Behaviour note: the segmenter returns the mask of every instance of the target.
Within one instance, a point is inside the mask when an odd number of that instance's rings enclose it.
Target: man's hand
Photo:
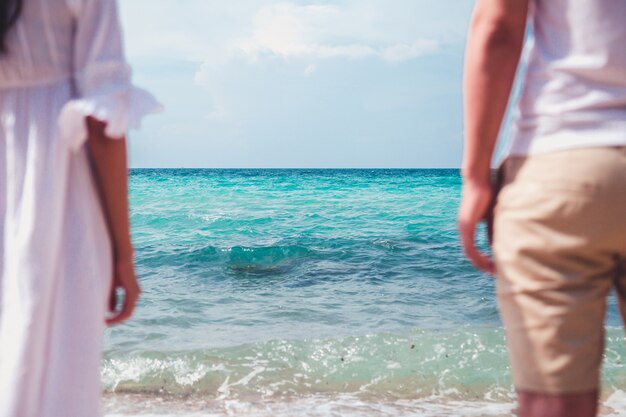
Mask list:
[[[478,223],[485,217],[490,205],[493,191],[489,181],[479,181],[467,179],[463,183],[462,200],[458,218],[458,227],[464,252],[466,256],[472,263],[476,267],[481,270],[490,274],[495,274],[495,268],[491,259],[477,249],[475,236]]]
[[[114,265],[114,275],[112,283],[109,301],[109,311],[113,314],[105,321],[108,326],[119,324],[132,316],[134,310],[141,291],[135,275],[134,266],[132,259],[127,261],[117,261]],[[124,292],[123,302],[118,310],[118,297],[117,292],[119,288]]]
[[[462,168],[464,178],[463,197],[458,222],[464,251],[469,260],[478,268],[489,273],[494,273],[493,261],[476,249],[475,236],[477,225],[484,217],[490,205],[493,191],[490,182],[492,156],[507,106],[522,48],[524,40],[530,0],[476,0],[467,43],[464,76],[464,154]]]

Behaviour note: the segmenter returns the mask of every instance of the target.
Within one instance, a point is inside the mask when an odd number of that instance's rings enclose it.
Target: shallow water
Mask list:
[[[134,321],[106,332],[102,377],[106,392],[105,408],[110,415],[120,414],[285,416],[378,415],[426,416],[437,415],[511,415],[513,398],[504,342],[493,294],[494,279],[475,271],[462,256],[454,225],[461,184],[458,170],[133,170],[131,180],[132,217],[138,272],[145,292]],[[618,403],[623,399],[615,388],[626,386],[624,340],[613,300],[607,318],[610,327],[604,377],[607,397]]]

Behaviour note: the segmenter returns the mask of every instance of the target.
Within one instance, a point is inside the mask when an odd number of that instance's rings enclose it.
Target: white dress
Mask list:
[[[107,135],[121,138],[128,128],[137,126],[142,116],[160,107],[150,94],[130,85],[130,69],[125,62],[115,0],[24,0],[23,13],[7,38],[9,53],[0,56],[0,237],[0,417],[94,417],[100,414],[100,348],[112,270],[111,249],[104,218],[91,175],[85,145],[86,137],[85,116],[90,115],[107,122]]]

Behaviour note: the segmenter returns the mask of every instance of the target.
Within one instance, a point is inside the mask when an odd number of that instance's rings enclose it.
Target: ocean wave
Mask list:
[[[143,267],[148,267],[152,268],[166,266],[189,268],[191,271],[195,268],[204,268],[212,266],[224,266],[229,269],[237,271],[258,272],[271,272],[293,266],[293,262],[306,258],[314,252],[309,248],[299,245],[275,245],[253,247],[237,246],[222,248],[211,245],[201,246],[182,246],[163,248],[144,248],[143,252],[138,254],[138,266]]]
[[[366,266],[371,262],[377,262],[382,259],[386,259],[390,252],[396,256],[387,260],[391,265],[408,267],[419,266],[448,255],[449,245],[431,240],[427,243],[422,241],[417,242],[412,238],[396,237],[392,238],[374,237],[365,237],[343,238],[300,236],[286,241],[267,244],[222,246],[190,244],[186,245],[144,245],[138,249],[137,258],[139,267],[158,267],[167,266],[192,268],[219,264],[233,270],[250,270],[269,271],[287,266],[294,266],[292,262],[305,260],[320,261],[339,260],[359,263]],[[430,255],[425,260],[414,256],[426,254]],[[439,271],[446,270],[437,265]]]
[[[238,398],[251,395],[267,398],[297,397],[305,395],[349,393],[384,398],[412,398],[436,395],[443,395],[451,399],[486,398],[509,399],[511,394],[502,335],[498,329],[485,330],[465,330],[453,333],[418,331],[405,335],[379,334],[320,340],[276,340],[234,347],[180,352],[134,352],[110,351],[105,354],[102,369],[103,381],[107,391],[118,393],[158,393],[172,395],[198,395],[216,398]]]
[[[328,339],[294,340],[275,340],[231,347],[172,352],[110,350],[105,353],[102,365],[102,379],[107,392],[198,396],[209,398],[233,399],[253,396],[266,399],[279,398],[298,398],[304,395],[331,395],[356,394],[379,399],[406,399],[439,396],[448,400],[471,400],[510,401],[513,397],[503,333],[500,328],[473,328],[468,326],[457,331],[435,331],[417,330],[404,335],[376,334]],[[604,381],[606,385],[623,386],[625,382],[624,365],[624,339],[621,328],[609,328],[604,366]]]
[[[284,269],[294,265],[293,264],[297,261],[310,255],[312,251],[306,247],[297,245],[290,245],[286,246],[250,247],[235,246],[227,250],[228,256],[227,266],[232,270],[251,272],[273,272],[279,269]]]
[[[502,330],[498,328],[466,328],[455,331],[434,331],[416,330],[405,335],[379,334],[319,340],[277,340],[231,347],[177,352],[127,352],[114,350],[106,352],[102,365],[102,380],[109,397],[136,395],[186,401],[190,404],[199,401],[205,405],[212,402],[230,403],[244,401],[257,401],[261,404],[296,402],[309,398],[323,397],[332,402],[338,398],[352,398],[372,404],[388,404],[402,415],[438,415],[401,413],[399,406],[403,402],[424,411],[424,405],[434,401],[439,405],[440,415],[455,415],[441,412],[443,405],[466,404],[511,404],[514,400]],[[626,382],[622,360],[624,356],[624,339],[619,328],[610,328],[604,370],[605,393],[614,392]],[[336,415],[331,412],[309,415]],[[613,398],[615,405],[624,399]],[[361,415],[355,409],[349,415]]]

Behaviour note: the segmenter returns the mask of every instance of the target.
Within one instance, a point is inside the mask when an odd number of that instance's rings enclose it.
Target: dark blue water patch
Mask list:
[[[379,240],[338,238],[334,239],[309,239],[302,241],[296,239],[268,246],[258,247],[237,246],[221,248],[212,245],[202,246],[191,246],[179,245],[164,247],[137,247],[139,269],[174,267],[190,281],[199,278],[210,281],[227,279],[250,274],[267,276],[271,282],[288,280],[293,286],[308,286],[326,282],[336,282],[353,279],[364,280],[375,286],[396,280],[429,279],[452,283],[459,282],[475,272],[460,253],[460,249],[452,251],[450,247],[442,244],[426,245],[400,239],[387,239]]]
[[[250,273],[274,273],[287,269],[300,259],[310,257],[312,251],[304,246],[291,245],[287,246],[251,247],[236,246],[227,250],[228,256],[227,267],[232,270]]]

